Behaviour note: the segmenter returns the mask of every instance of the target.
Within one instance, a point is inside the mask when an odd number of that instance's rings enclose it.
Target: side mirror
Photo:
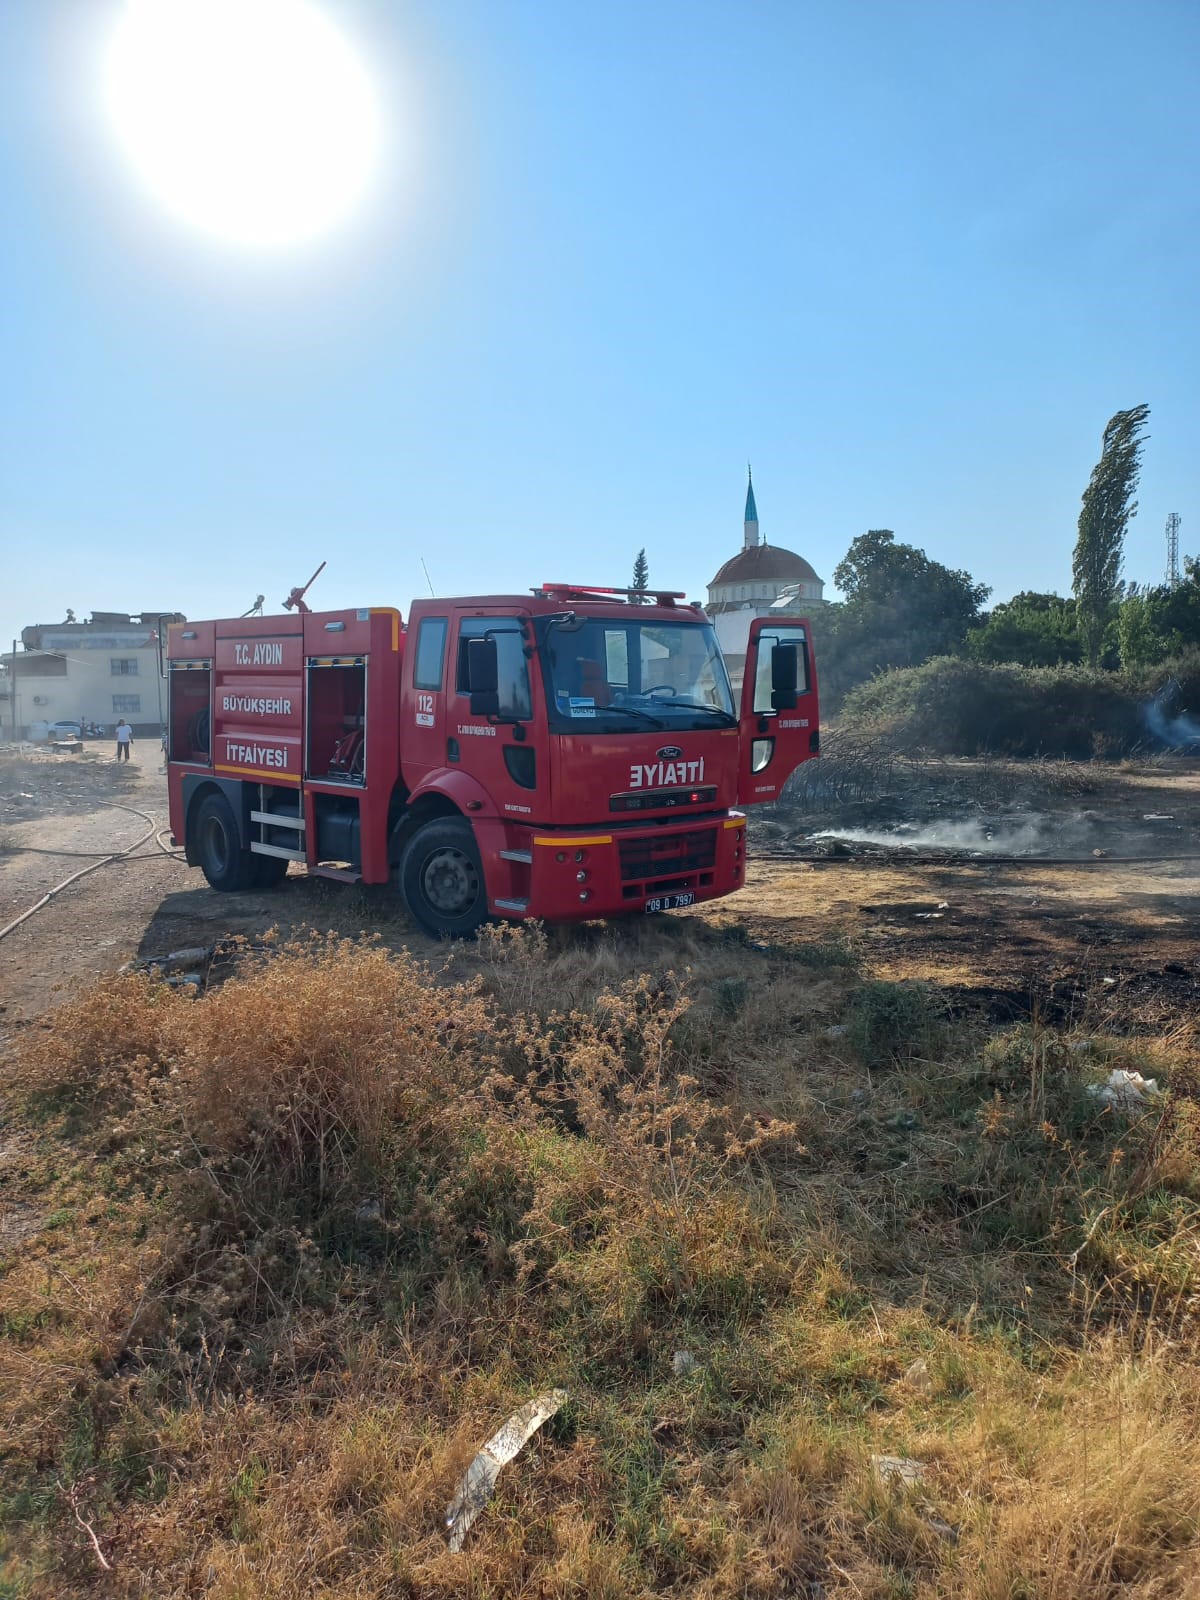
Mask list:
[[[496,640],[490,637],[470,638],[467,642],[467,684],[470,696],[470,713],[474,716],[497,716],[499,712],[498,671],[498,652]]]
[[[772,695],[771,700],[773,711],[791,710],[797,705],[799,675],[798,648],[796,644],[779,642],[772,646],[771,667]]]

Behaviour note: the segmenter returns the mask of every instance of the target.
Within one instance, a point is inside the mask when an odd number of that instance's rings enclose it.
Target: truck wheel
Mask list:
[[[255,858],[241,846],[235,819],[231,807],[223,795],[210,793],[200,804],[195,820],[195,838],[199,863],[210,886],[221,892],[235,892],[251,888],[254,883]]]
[[[487,898],[481,862],[471,826],[462,818],[435,818],[417,829],[404,849],[398,869],[399,888],[407,908],[419,925],[435,937],[449,938],[469,936],[487,919]]]

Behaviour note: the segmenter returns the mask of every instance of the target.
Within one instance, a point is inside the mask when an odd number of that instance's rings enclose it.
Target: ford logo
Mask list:
[[[657,757],[666,760],[672,760],[680,758],[684,755],[681,748],[673,745],[669,745],[659,748],[656,752]]]

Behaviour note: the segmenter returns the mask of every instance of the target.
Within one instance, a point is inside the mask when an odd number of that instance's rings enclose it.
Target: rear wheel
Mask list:
[[[221,892],[236,892],[254,887],[256,862],[250,852],[242,848],[233,812],[227,800],[220,794],[210,794],[201,803],[196,817],[195,830],[196,853],[202,870],[210,886]]]
[[[405,846],[398,868],[399,887],[408,910],[421,927],[434,936],[444,938],[465,937],[475,932],[487,918],[487,900],[483,871],[472,827],[463,819],[446,817],[434,819],[419,827]]]

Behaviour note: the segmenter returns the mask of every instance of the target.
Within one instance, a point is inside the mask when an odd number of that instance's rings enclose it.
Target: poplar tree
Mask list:
[[[1073,588],[1077,606],[1077,619],[1086,660],[1094,667],[1100,659],[1105,629],[1117,599],[1126,529],[1137,510],[1135,495],[1140,475],[1140,454],[1150,407],[1144,404],[1114,414],[1104,430],[1101,455],[1082,498],[1073,563]]]
[[[648,565],[644,547],[639,551],[634,564],[632,588],[637,591],[645,591],[648,586]]]

